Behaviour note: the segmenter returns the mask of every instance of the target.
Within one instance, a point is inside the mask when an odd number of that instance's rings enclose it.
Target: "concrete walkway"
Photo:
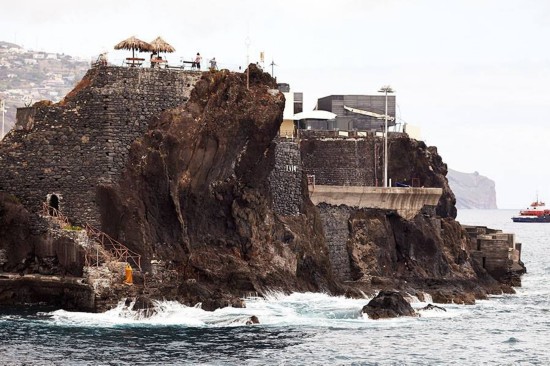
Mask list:
[[[436,206],[442,193],[442,188],[396,187],[391,187],[387,188],[377,187],[355,186],[347,186],[309,185],[309,191],[310,197],[313,203],[317,205],[322,202],[336,206],[342,204],[352,207],[365,208],[375,208],[396,210],[403,218],[410,220],[426,205],[431,206]]]

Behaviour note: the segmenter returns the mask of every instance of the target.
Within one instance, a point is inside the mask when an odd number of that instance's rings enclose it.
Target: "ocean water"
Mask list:
[[[459,212],[459,221],[464,224],[479,224],[516,233],[516,240],[523,243],[522,258],[529,272],[523,276],[523,287],[517,289],[517,294],[495,296],[472,305],[445,304],[446,311],[422,311],[420,317],[373,321],[365,318],[359,312],[369,299],[351,299],[311,293],[296,293],[288,296],[274,293],[265,298],[249,298],[245,309],[226,308],[211,312],[170,302],[160,302],[158,314],[148,319],[141,319],[121,306],[103,314],[76,313],[55,309],[0,309],[0,365],[391,365],[550,365],[550,224],[513,223],[510,218],[517,212],[509,210],[467,210]],[[260,324],[246,325],[246,320],[254,314],[259,318]],[[427,304],[416,301],[411,305],[419,309]]]

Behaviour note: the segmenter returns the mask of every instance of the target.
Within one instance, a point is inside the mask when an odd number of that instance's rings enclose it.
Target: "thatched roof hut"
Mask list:
[[[175,48],[168,43],[160,37],[157,37],[156,39],[149,43],[152,49],[151,51],[158,53],[161,52],[168,52],[170,53],[175,52]]]
[[[125,49],[130,50],[132,50],[132,58],[134,58],[134,54],[135,50],[142,52],[148,52],[153,50],[151,45],[148,43],[139,39],[134,36],[122,41],[116,45],[114,47],[115,50]]]

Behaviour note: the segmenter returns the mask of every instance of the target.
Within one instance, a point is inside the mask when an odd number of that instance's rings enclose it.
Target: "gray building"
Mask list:
[[[330,123],[320,123],[313,129],[321,129],[344,130],[349,131],[353,130],[366,131],[381,131],[384,129],[385,99],[385,95],[332,95],[317,99],[317,109],[331,112],[336,114],[335,120]],[[395,95],[388,95],[387,99],[388,117],[388,127],[395,125],[396,99]]]

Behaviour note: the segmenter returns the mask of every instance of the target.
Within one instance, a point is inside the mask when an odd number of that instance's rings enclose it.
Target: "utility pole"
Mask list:
[[[384,143],[384,176],[383,174],[384,183],[383,187],[386,188],[388,187],[388,178],[387,174],[388,166],[388,149],[387,145],[388,127],[388,93],[394,93],[394,90],[388,85],[387,85],[380,88],[379,92],[385,93],[385,116]]]

